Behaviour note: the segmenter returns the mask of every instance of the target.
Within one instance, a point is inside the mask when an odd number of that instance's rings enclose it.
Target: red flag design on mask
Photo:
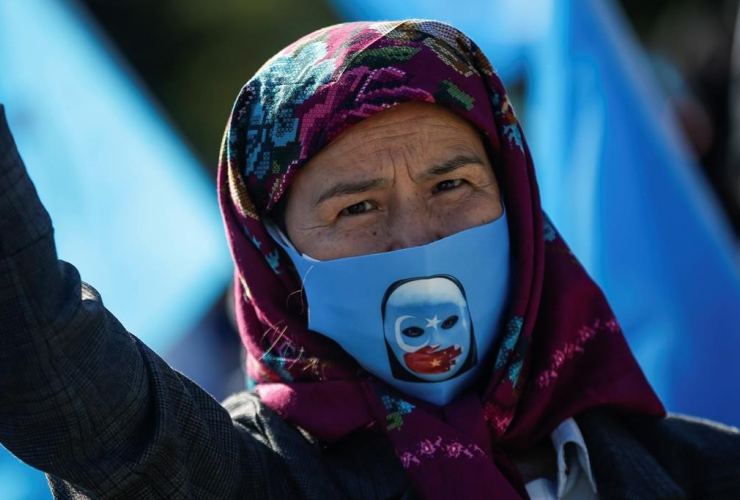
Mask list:
[[[408,368],[413,372],[427,375],[444,373],[450,370],[457,362],[456,358],[462,354],[462,349],[458,346],[451,346],[438,351],[439,345],[423,347],[414,352],[405,354],[404,360]]]

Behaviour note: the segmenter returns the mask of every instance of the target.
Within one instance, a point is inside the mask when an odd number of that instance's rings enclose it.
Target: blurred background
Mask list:
[[[76,265],[126,327],[219,399],[245,387],[240,344],[230,315],[232,269],[217,207],[214,182],[221,136],[235,95],[264,61],[287,44],[315,29],[346,20],[426,17],[451,22],[480,44],[508,85],[532,149],[546,210],[591,274],[604,289],[645,372],[669,409],[740,425],[740,252],[740,45],[736,29],[738,0],[458,0],[454,1],[268,0],[205,2],[190,0],[0,0],[0,97],[31,175],[54,221],[60,257]],[[0,497],[7,500],[49,498],[43,474],[28,468],[0,447]]]

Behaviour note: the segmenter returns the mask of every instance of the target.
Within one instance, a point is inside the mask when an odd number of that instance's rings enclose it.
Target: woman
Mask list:
[[[448,25],[427,21],[340,24],[308,35],[269,60],[240,92],[226,130],[218,179],[219,197],[236,271],[236,313],[255,392],[236,395],[221,406],[124,330],[71,265],[56,260],[50,224],[9,138],[0,147],[0,243],[3,283],[0,289],[0,442],[26,462],[49,473],[52,490],[59,498],[527,498],[730,498],[740,490],[740,438],[736,430],[678,417],[668,417],[639,369],[604,298],[541,211],[532,162],[504,88],[485,57],[467,37]]]

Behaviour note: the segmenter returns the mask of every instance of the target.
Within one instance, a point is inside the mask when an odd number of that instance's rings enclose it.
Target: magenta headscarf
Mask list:
[[[309,34],[271,58],[243,88],[235,103],[224,138],[218,177],[219,199],[235,267],[236,311],[240,333],[247,352],[247,372],[262,400],[285,418],[328,444],[354,431],[368,428],[387,435],[417,492],[424,498],[512,498],[527,497],[521,477],[505,456],[510,451],[525,451],[554,430],[564,420],[592,407],[603,406],[659,417],[665,412],[633,357],[605,298],[542,212],[532,159],[505,90],[486,57],[468,37],[449,25],[433,21],[413,21],[341,24]],[[309,330],[299,284],[289,259],[267,234],[261,219],[272,211],[306,161],[350,126],[382,110],[407,101],[423,101],[446,106],[476,126],[485,135],[505,198],[511,243],[513,285],[505,325],[485,379],[442,409],[400,393],[365,371],[333,341]]]

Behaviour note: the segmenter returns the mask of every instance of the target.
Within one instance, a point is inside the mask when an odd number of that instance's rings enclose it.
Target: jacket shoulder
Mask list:
[[[620,498],[660,500],[688,499],[692,498],[735,499],[740,488],[740,434],[736,428],[703,419],[673,414],[660,418],[625,413],[602,407],[588,410],[576,416],[586,443],[600,498]]]
[[[692,498],[732,498],[740,489],[740,431],[736,428],[705,419],[670,413],[666,418],[660,419],[638,418],[630,418],[628,422],[630,429],[661,465]]]
[[[662,419],[631,417],[628,421],[629,427],[649,448],[676,452],[680,452],[683,457],[694,457],[698,459],[712,461],[729,461],[728,465],[740,468],[740,432],[738,428],[726,425],[706,419],[677,414],[670,414]]]

